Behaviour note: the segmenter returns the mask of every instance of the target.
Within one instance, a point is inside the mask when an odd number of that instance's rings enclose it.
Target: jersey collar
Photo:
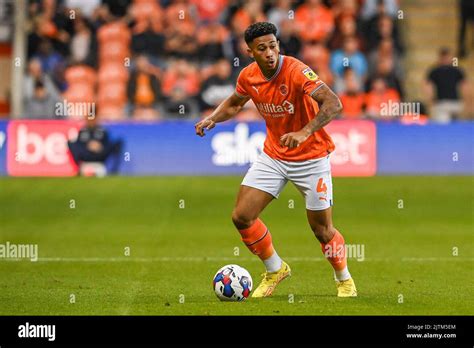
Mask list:
[[[277,69],[273,75],[269,78],[265,77],[265,75],[261,71],[262,75],[266,81],[270,81],[276,77],[279,73],[282,67],[283,63],[284,56],[280,54],[279,57],[279,64]]]

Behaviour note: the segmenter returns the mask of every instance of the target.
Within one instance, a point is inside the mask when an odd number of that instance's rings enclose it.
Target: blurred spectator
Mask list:
[[[328,69],[331,57],[330,52],[322,43],[308,43],[304,44],[303,49],[301,55],[303,61],[316,70]]]
[[[64,56],[66,56],[70,53],[69,49],[70,39],[73,32],[73,22],[69,15],[68,10],[63,6],[61,2],[57,3],[53,0],[41,1],[41,5],[37,14],[34,19],[36,26],[36,30],[40,38],[48,39],[51,43],[54,50]]]
[[[222,101],[233,93],[235,88],[235,82],[231,78],[232,69],[230,63],[224,59],[220,59],[215,65],[215,71],[208,79],[203,82],[201,89],[201,105],[203,110],[217,107]]]
[[[205,0],[192,0],[192,2],[196,7],[198,16],[200,20],[204,24],[214,23],[222,19],[222,16],[226,9],[229,1],[227,0],[211,0],[213,1]]]
[[[420,125],[424,125],[428,124],[429,118],[427,114],[426,108],[422,102],[419,101],[410,102],[413,106],[414,104],[419,106],[419,113],[407,113],[403,115],[400,119],[401,124],[414,125],[412,124]]]
[[[334,51],[331,57],[330,67],[332,72],[336,75],[342,76],[345,67],[350,66],[361,79],[365,80],[368,68],[366,59],[364,55],[358,50],[358,46],[357,41],[354,37],[349,37],[344,40],[343,49],[338,50]]]
[[[231,25],[235,36],[239,37],[242,36],[246,28],[254,22],[258,22],[265,21],[266,17],[263,11],[263,4],[262,0],[245,0],[243,7],[236,12],[233,16]]]
[[[112,159],[111,170],[109,171],[113,174],[117,173],[121,162],[121,154],[123,143],[121,139],[116,140],[112,140],[107,131],[99,125],[95,117],[91,119],[88,119],[86,126],[80,130],[77,139],[73,142],[69,141],[68,146],[75,162],[79,167],[84,162],[100,162],[105,163],[109,157]]]
[[[393,64],[393,59],[388,59],[381,60],[376,63],[376,69],[374,74],[375,78],[383,78],[388,88],[391,88],[396,90],[402,100],[404,96],[404,91],[401,82],[397,76],[394,71]],[[367,83],[367,91],[372,84],[373,78],[372,76]]]
[[[183,87],[178,86],[174,86],[169,95],[161,106],[161,113],[164,117],[171,118],[194,118],[199,117],[199,107],[197,101],[193,98],[187,95]]]
[[[196,96],[199,91],[199,77],[196,66],[190,64],[183,59],[178,60],[170,63],[169,67],[165,72],[163,76],[162,85],[162,91],[165,96],[170,96],[174,88],[178,87],[182,89],[186,95],[192,96]]]
[[[70,48],[71,52],[71,57],[70,57],[73,62],[83,62],[95,67],[96,61],[95,53],[97,50],[97,43],[86,20],[82,17],[77,17],[74,23],[74,33],[71,40],[71,44]]]
[[[331,50],[341,49],[343,45],[344,39],[351,37],[355,37],[357,41],[359,49],[364,52],[365,48],[365,42],[362,36],[357,30],[357,26],[356,22],[354,18],[350,16],[347,16],[340,19],[337,23],[336,28],[330,41],[329,46]]]
[[[353,119],[362,118],[364,110],[365,102],[365,94],[362,92],[360,82],[355,74],[354,74],[352,69],[346,68],[344,75],[344,90],[339,95],[341,101],[343,106],[342,117],[346,119]]]
[[[383,13],[388,15],[393,18],[397,17],[398,8],[399,10],[398,4],[399,0],[364,0],[361,10],[361,16],[363,20],[368,20],[372,19],[379,14],[383,12]]]
[[[283,22],[287,21],[291,21],[290,24],[294,23],[293,18],[289,19],[290,12],[292,9],[292,0],[277,0],[275,5],[267,12],[268,21],[272,23],[276,26],[278,31],[277,34],[278,38],[281,34],[281,26]],[[291,28],[286,28],[289,29]]]
[[[386,15],[380,15],[375,18],[373,23],[371,23],[366,35],[368,43],[368,50],[371,51],[377,48],[380,42],[385,39],[392,39],[393,41],[394,47],[398,53],[403,54],[404,48],[399,34],[398,27],[395,22],[390,16]]]
[[[403,50],[397,27],[398,0],[59,0],[32,0],[28,6],[28,60],[35,58],[24,81],[26,95],[33,99],[36,82],[40,81],[51,96],[63,91],[63,98],[73,102],[97,102],[101,117],[116,120],[123,119],[125,110],[131,110],[134,119],[151,120],[156,118],[159,110],[169,109],[176,117],[184,117],[176,108],[184,104],[186,111],[184,116],[190,117],[196,106],[209,110],[224,96],[241,69],[253,61],[248,54],[243,32],[252,22],[269,20],[277,26],[281,52],[301,59],[340,95],[344,97],[348,113],[345,117],[359,117],[364,91],[374,92],[375,80],[382,78],[388,91],[394,89],[403,97],[402,83],[403,71],[400,57]],[[129,56],[139,56],[137,69],[128,71]],[[242,114],[243,119],[254,119],[255,108],[249,106]],[[464,8],[468,2],[460,0],[463,6],[460,30],[465,26],[462,18],[470,18]],[[93,68],[91,72],[84,67],[84,63]],[[460,31],[460,42],[466,38]],[[66,83],[64,68],[68,66]],[[77,68],[76,63],[82,63],[81,69]],[[147,58],[150,63],[142,64]]]
[[[50,41],[47,39],[43,39],[39,45],[37,54],[34,55],[34,58],[38,59],[41,62],[42,70],[46,73],[52,74],[57,67],[61,64],[64,63],[64,59],[61,55],[54,51]]]
[[[347,90],[347,82],[349,81],[353,81],[357,85],[357,89],[363,90],[364,85],[363,81],[359,75],[354,71],[354,69],[349,66],[350,67],[345,67],[343,70],[343,74],[342,76],[336,75],[336,78],[334,80],[333,89],[336,94],[340,94]]]
[[[234,64],[237,70],[239,71],[243,68],[249,64],[253,62],[253,60],[249,55],[247,51],[248,47],[243,37],[236,37],[234,36],[232,44],[233,44],[233,47],[234,55],[238,64]]]
[[[221,24],[216,22],[202,26],[197,34],[197,39],[199,43],[199,56],[201,61],[205,64],[214,62],[219,59],[224,57],[224,42],[228,39],[229,35],[228,30]]]
[[[110,12],[109,7],[104,4],[102,4],[102,5],[95,9],[91,18],[90,18],[92,26],[96,30],[104,24],[108,23],[115,19],[115,18]]]
[[[301,42],[298,37],[295,26],[294,25],[294,21],[286,19],[280,23],[280,30],[278,36],[279,41],[280,39],[280,49],[283,54],[298,57],[301,49]]]
[[[34,85],[34,89],[32,97],[26,100],[26,105],[24,113],[24,118],[39,119],[51,119],[55,118],[56,105],[60,102],[58,98],[50,93],[49,93],[44,84],[41,80],[37,80]]]
[[[358,16],[359,8],[359,0],[337,0],[332,3],[331,9],[335,18],[336,22],[338,22],[345,18],[349,17],[354,19]]]
[[[371,90],[367,93],[366,100],[366,112],[369,117],[377,119],[382,119],[381,111],[383,107],[387,107],[390,103],[396,103],[400,102],[400,98],[398,92],[394,89],[388,88],[384,79],[380,77],[374,79],[371,86]],[[398,115],[384,115],[387,116],[400,116]]]
[[[334,78],[332,73],[329,67],[330,57],[330,53],[328,49],[321,43],[314,42],[316,43],[308,43],[304,44],[301,54],[302,60],[310,67],[316,72],[323,81],[330,86],[332,86]]]
[[[433,102],[432,117],[433,121],[440,123],[447,123],[458,116],[462,112],[463,106],[462,99],[460,95],[460,91],[466,93],[467,86],[464,71],[458,67],[453,65],[453,57],[451,51],[447,48],[441,48],[439,52],[439,60],[437,66],[430,70],[426,78],[426,92],[428,96]]]
[[[460,18],[458,38],[458,54],[460,58],[465,58],[468,52],[466,48],[466,38],[467,26],[468,22],[471,22],[471,25],[474,25],[474,2],[471,0],[459,0],[459,10]]]
[[[373,77],[376,73],[376,68],[379,61],[390,60],[393,62],[393,71],[395,75],[399,78],[403,78],[403,69],[400,55],[398,53],[394,48],[392,39],[383,39],[379,44],[376,50],[374,50],[370,53],[368,57],[369,75]]]
[[[153,20],[151,18],[140,21],[135,27],[132,36],[131,47],[133,54],[147,54],[152,56],[155,58],[162,57],[164,56],[165,36],[160,32],[155,31],[153,24]]]
[[[138,56],[136,59],[136,67],[129,78],[127,91],[129,103],[131,104],[132,108],[137,108],[152,107],[157,104],[161,96],[160,85],[155,73],[156,69],[151,66],[146,56]]]
[[[81,14],[82,14],[86,17],[90,18],[92,17],[94,12],[101,4],[101,0],[86,0],[88,1],[80,0],[64,0],[64,4],[66,8],[75,10],[79,10]]]
[[[132,0],[102,0],[102,4],[107,8],[107,10],[112,16],[117,17],[122,17],[126,15],[127,14],[127,10],[131,4]]]
[[[143,32],[147,27],[150,24],[150,30],[155,33],[159,33],[163,32],[165,19],[165,12],[161,7],[158,1],[152,0],[141,0],[139,1],[134,1],[130,7],[128,13],[128,17],[132,19],[132,30],[137,33]]]
[[[165,47],[166,53],[170,56],[180,58],[184,58],[188,60],[197,60],[198,43],[195,37],[196,31],[196,27],[194,23],[190,21],[182,21],[182,23],[177,23],[167,28],[165,36],[166,36]]]
[[[38,81],[42,82],[47,93],[54,98],[59,99],[60,97],[59,93],[56,87],[49,76],[43,72],[42,68],[41,63],[38,59],[31,59],[28,65],[28,71],[23,81],[24,85],[23,91],[25,99],[29,99],[33,98],[35,89],[35,85]]]
[[[38,50],[40,44],[43,39],[40,35],[40,33],[38,29],[38,22],[36,18],[33,15],[28,23],[27,48],[27,58],[30,59],[35,55],[37,54]]]
[[[295,13],[295,20],[297,24],[299,34],[303,41],[324,41],[327,39],[334,29],[334,18],[330,9],[323,5],[321,0],[306,0],[303,4],[298,7]]]
[[[173,0],[169,6],[165,8],[165,16],[166,26],[170,27],[182,25],[184,23],[196,25],[197,23],[197,14],[194,6],[190,1],[186,0]]]

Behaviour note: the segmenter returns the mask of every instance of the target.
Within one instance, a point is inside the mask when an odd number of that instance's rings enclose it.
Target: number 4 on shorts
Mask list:
[[[316,190],[319,194],[319,192],[323,192],[326,193],[327,191],[327,187],[325,183],[323,183],[323,178],[319,178],[317,185],[317,190]]]

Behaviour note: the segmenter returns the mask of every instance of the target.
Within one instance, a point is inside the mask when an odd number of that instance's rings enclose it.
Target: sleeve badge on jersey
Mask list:
[[[312,81],[315,81],[320,78],[319,77],[312,69],[308,67],[309,68],[304,69],[302,72],[308,79]]]

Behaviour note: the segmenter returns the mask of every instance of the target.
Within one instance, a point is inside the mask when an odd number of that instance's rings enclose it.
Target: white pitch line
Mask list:
[[[261,261],[257,258],[251,257],[150,257],[146,258],[142,257],[111,257],[107,258],[103,257],[39,257],[36,262],[89,262],[93,263],[122,262],[140,262],[144,263],[163,262],[254,262]],[[394,262],[398,261],[405,262],[435,262],[458,261],[474,261],[474,257],[460,257],[454,256],[452,257],[442,257],[438,258],[434,257],[405,257],[400,259],[392,258],[366,258],[359,260],[356,258],[349,258],[349,260],[360,262],[368,261],[373,262]],[[289,262],[316,262],[325,261],[325,259],[321,257],[286,257],[285,260]],[[0,262],[5,261],[15,262],[22,261],[31,261],[27,258],[0,258]]]
[[[462,257],[455,256],[451,257],[438,257],[440,258],[434,257],[427,257],[423,258],[411,257],[405,257],[401,259],[401,261],[406,262],[431,262],[444,261],[474,261],[474,257]]]

